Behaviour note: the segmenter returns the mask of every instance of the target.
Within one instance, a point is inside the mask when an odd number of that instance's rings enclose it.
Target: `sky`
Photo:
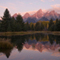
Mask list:
[[[27,12],[30,12],[28,13],[32,14],[39,10],[40,9],[44,10],[42,11],[44,12],[52,10],[54,10],[59,13],[60,13],[60,0],[0,0],[0,16],[3,16],[5,10],[7,7],[11,15],[15,14],[16,13],[21,13],[19,14],[23,15]]]

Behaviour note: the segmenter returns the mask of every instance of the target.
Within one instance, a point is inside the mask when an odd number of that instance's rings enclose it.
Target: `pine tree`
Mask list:
[[[38,31],[40,31],[40,23],[38,21],[35,26],[35,30]]]
[[[21,15],[18,15],[16,18],[16,31],[22,31],[24,27],[24,24],[23,19]]]
[[[56,20],[56,23],[58,23],[59,19],[58,21],[58,17]]]
[[[55,31],[60,31],[60,21],[58,21],[55,26],[55,28],[56,26]]]
[[[51,19],[49,23],[49,27],[48,30],[51,30],[51,28],[54,24],[53,20]]]
[[[29,31],[30,29],[30,25],[27,21],[26,26],[26,30]]]
[[[6,9],[4,13],[4,16],[2,18],[2,23],[1,28],[2,26],[2,31],[7,32],[7,31],[11,31],[11,25],[10,27],[11,23],[10,25],[11,19],[11,17],[8,9]]]
[[[11,22],[11,30],[12,32],[16,31],[16,21],[14,17],[12,17]]]
[[[34,25],[32,23],[31,30],[34,31]]]

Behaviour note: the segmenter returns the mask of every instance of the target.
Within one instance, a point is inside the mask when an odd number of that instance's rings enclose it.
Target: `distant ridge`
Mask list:
[[[56,18],[60,19],[60,14],[59,14],[53,10],[49,12],[50,11],[48,11],[44,13],[42,10],[43,9],[39,9],[35,14],[31,15],[29,13],[25,13],[23,17],[24,22],[30,22],[28,23],[32,22],[35,23],[40,20],[43,21],[48,21],[52,18],[54,20],[58,19]],[[14,18],[16,18],[18,14],[16,13],[12,16],[14,16]]]

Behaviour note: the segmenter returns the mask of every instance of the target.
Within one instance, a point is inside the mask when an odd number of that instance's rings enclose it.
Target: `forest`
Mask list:
[[[6,9],[2,18],[2,21],[0,23],[0,32],[13,32],[26,31],[60,31],[60,20],[58,19],[57,18],[54,22],[53,19],[51,19],[47,22],[48,21],[43,22],[45,21],[39,21],[36,23],[34,23],[30,22],[32,23],[25,22],[27,23],[24,22],[22,16],[20,15],[19,14],[16,18],[12,17],[11,16],[8,9]]]

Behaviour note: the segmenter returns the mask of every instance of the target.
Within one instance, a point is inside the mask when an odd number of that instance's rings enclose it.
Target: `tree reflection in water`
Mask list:
[[[41,53],[43,49],[46,48],[46,49],[51,48],[49,49],[53,50],[57,48],[57,43],[58,44],[60,44],[60,36],[53,35],[49,34],[51,35],[43,34],[31,34],[33,35],[29,35],[17,36],[8,36],[10,37],[6,36],[0,36],[0,41],[7,41],[11,43],[12,45],[13,43],[13,47],[17,46],[18,51],[21,52],[24,46],[28,49],[32,46],[33,49],[36,49],[40,51]],[[13,48],[11,49],[0,49],[0,53],[1,52],[5,54],[8,59],[9,57],[11,52]],[[60,45],[58,45],[59,48]],[[60,51],[60,50],[59,49],[59,51]]]
[[[1,53],[5,54],[8,59],[11,53],[12,49],[0,49],[0,53],[3,52]]]

